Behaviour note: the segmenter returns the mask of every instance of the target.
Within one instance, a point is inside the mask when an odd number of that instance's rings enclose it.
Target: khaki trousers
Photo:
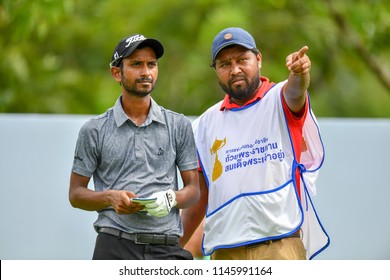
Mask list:
[[[306,252],[302,240],[299,238],[285,238],[280,240],[272,241],[268,241],[258,244],[254,245],[250,245],[232,248],[216,250],[211,256],[211,260],[306,260]]]

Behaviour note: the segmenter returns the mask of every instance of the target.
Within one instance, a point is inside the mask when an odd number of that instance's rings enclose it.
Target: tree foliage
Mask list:
[[[210,48],[213,38],[222,28],[238,25],[252,33],[263,56],[262,74],[274,81],[285,80],[288,74],[285,65],[285,56],[305,45],[309,46],[308,54],[312,61],[312,79],[310,89],[311,101],[318,117],[390,117],[390,10],[387,1],[373,0],[320,1],[280,0],[246,1],[220,0],[146,0],[140,1],[118,0],[107,1],[45,0],[2,0],[0,4],[0,112],[27,113],[98,114],[112,106],[120,93],[120,88],[110,75],[108,66],[113,49],[120,39],[134,33],[138,33],[157,38],[164,44],[165,54],[159,61],[159,79],[153,96],[162,106],[189,115],[199,115],[207,108],[221,99],[223,95],[216,80],[214,70],[209,67],[211,60]]]

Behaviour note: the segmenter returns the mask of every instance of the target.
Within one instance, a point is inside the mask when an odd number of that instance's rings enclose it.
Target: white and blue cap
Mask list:
[[[244,30],[240,28],[235,27],[231,27],[225,29],[218,33],[214,39],[212,46],[212,61],[214,61],[216,57],[221,50],[227,46],[232,45],[240,45],[248,49],[257,49],[256,44],[254,39],[251,34]]]
[[[135,34],[128,37],[122,39],[115,48],[111,58],[110,67],[118,67],[123,59],[127,57],[133,53],[135,49],[139,48],[141,46],[149,46],[155,51],[157,60],[163,55],[164,51],[163,45],[156,39],[148,38],[141,34]]]

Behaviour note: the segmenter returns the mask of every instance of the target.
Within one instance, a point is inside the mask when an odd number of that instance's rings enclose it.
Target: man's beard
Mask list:
[[[242,101],[242,100],[246,101],[254,95],[256,91],[260,84],[260,75],[255,75],[249,82],[246,78],[245,80],[249,86],[245,87],[236,87],[234,90],[231,85],[233,79],[229,80],[228,86],[224,84],[219,80],[219,84],[225,93],[226,93],[233,99]]]
[[[146,96],[152,92],[154,88],[154,84],[152,83],[152,79],[146,78],[139,78],[141,79],[136,79],[134,85],[133,83],[132,87],[127,79],[122,79],[122,84],[125,90],[135,96],[142,97]],[[147,88],[141,87],[141,89],[137,88],[137,84],[144,82],[150,82],[151,84],[151,88]]]

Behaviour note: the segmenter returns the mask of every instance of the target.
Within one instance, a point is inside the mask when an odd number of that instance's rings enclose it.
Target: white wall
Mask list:
[[[53,115],[26,115],[0,114],[0,259],[54,259],[63,260],[91,258],[96,235],[92,226],[96,216],[96,212],[88,212],[72,208],[68,201],[68,192],[69,178],[75,144],[79,128],[89,116]],[[325,162],[318,181],[318,195],[314,199],[317,211],[331,238],[331,245],[315,259],[390,259],[390,170],[388,160],[390,156],[390,120],[378,119],[319,119],[326,152]]]

